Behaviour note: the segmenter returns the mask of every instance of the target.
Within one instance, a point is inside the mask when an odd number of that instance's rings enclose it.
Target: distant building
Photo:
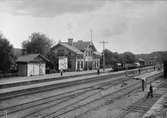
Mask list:
[[[52,48],[53,52],[59,57],[59,65],[58,69],[67,67],[67,70],[71,71],[88,70],[96,69],[100,67],[100,57],[101,55],[97,50],[94,45],[92,41],[84,41],[80,40],[76,42],[73,42],[73,39],[68,39],[68,42],[60,42]],[[60,60],[65,60],[64,63],[64,67],[63,65],[63,61]]]
[[[46,72],[46,62],[50,61],[43,56],[39,54],[28,54],[30,55],[26,55],[18,57],[18,60],[17,58],[16,62],[18,66],[18,75],[21,76],[29,76],[38,75],[42,75],[46,73],[45,70]]]
[[[146,64],[144,59],[140,58],[139,57],[138,61],[140,65],[140,66],[144,66]]]

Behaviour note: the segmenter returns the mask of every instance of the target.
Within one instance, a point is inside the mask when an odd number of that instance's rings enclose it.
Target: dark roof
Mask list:
[[[73,46],[82,51],[83,51],[89,47],[87,46],[93,46],[93,47],[96,52],[96,49],[92,42],[90,41],[84,41],[80,40],[76,42],[73,42]]]
[[[77,42],[73,42],[73,46],[77,48],[82,51],[85,51],[83,50],[87,49],[88,45],[89,47],[90,42],[86,41],[84,41],[84,42],[80,40],[80,41]]]
[[[59,42],[57,45],[52,48],[53,49],[57,47],[59,45],[61,45],[70,50],[77,54],[82,55],[83,54],[80,50],[75,47],[63,42]]]
[[[32,62],[36,61],[36,59],[40,57],[43,61],[49,62],[49,60],[43,56],[39,54],[30,54],[26,55],[18,57],[19,58],[15,61],[18,62],[24,62],[29,63],[27,62]]]
[[[67,42],[60,42],[55,46],[51,49],[55,49],[57,46],[61,45],[67,48],[77,54],[82,55],[83,55],[83,53],[89,46],[93,46],[92,47],[94,51],[94,54],[97,56],[101,56],[101,53],[97,51],[92,41],[84,41],[80,40],[76,42],[73,42],[73,45],[69,45],[69,43]]]

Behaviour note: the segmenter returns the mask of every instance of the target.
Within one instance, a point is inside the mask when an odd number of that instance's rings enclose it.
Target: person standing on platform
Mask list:
[[[100,69],[98,67],[97,72],[98,76],[100,73]]]
[[[63,75],[63,69],[60,69],[60,73],[62,77]]]
[[[143,78],[142,80],[142,88],[143,92],[145,88],[145,82]]]
[[[141,69],[139,67],[138,71],[140,75],[141,72]]]
[[[151,83],[150,85],[150,89],[149,87],[150,91],[150,96],[153,97],[153,87]]]
[[[152,99],[153,95],[153,87],[151,83],[149,89],[149,90],[147,98],[151,97]]]

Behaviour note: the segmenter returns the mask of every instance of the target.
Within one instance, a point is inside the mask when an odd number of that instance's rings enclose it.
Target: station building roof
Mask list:
[[[97,56],[101,56],[101,53],[97,51],[97,50],[94,45],[92,41],[85,41],[79,40],[75,42],[73,42],[73,38],[71,44],[68,42],[62,42],[60,41],[57,45],[52,48],[53,49],[54,49],[60,45],[70,50],[79,55],[83,55],[85,50],[86,50],[91,46],[93,50],[93,54]]]
[[[49,62],[49,60],[45,57],[39,54],[30,54],[26,55],[18,57],[19,58],[15,61],[18,63],[24,63],[37,62]]]
[[[53,49],[54,49],[60,45],[70,50],[79,55],[83,55],[83,52],[82,52],[78,49],[75,47],[63,42],[59,42],[57,45],[52,48]]]

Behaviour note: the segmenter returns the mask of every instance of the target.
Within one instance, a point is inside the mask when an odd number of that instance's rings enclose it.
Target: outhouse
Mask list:
[[[44,75],[46,72],[46,62],[50,61],[49,60],[43,56],[39,54],[28,54],[30,55],[26,55],[18,57],[18,59],[16,60],[18,67],[18,75],[21,76],[29,76],[40,75]]]

